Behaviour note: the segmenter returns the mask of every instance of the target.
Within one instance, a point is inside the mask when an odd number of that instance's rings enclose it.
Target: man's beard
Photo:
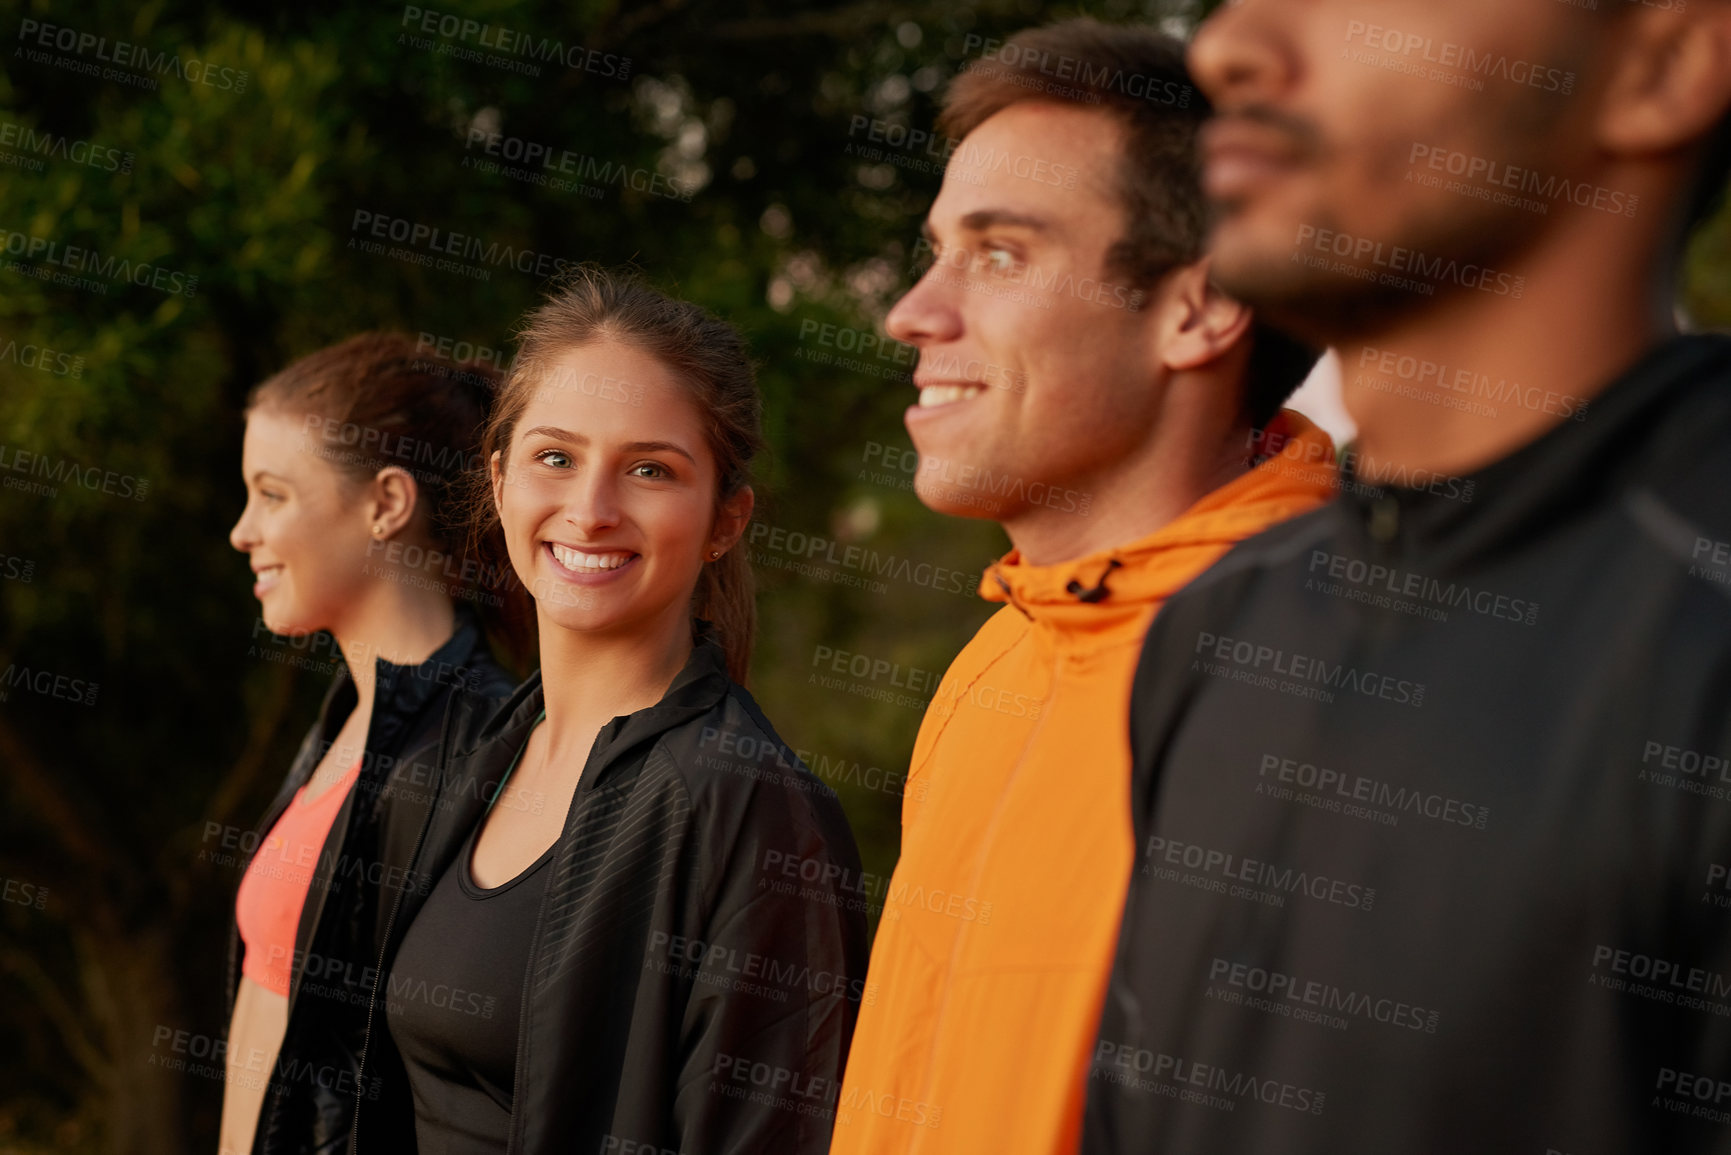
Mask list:
[[[1480,291],[1446,280],[1436,280],[1315,248],[1308,240],[1284,250],[1268,248],[1232,260],[1217,252],[1212,272],[1218,285],[1233,297],[1250,305],[1268,322],[1314,344],[1337,345],[1378,335],[1458,294]],[[1505,271],[1536,231],[1537,223],[1515,210],[1465,200],[1460,206],[1431,205],[1427,216],[1406,219],[1395,234],[1363,238],[1380,245],[1385,255],[1399,248],[1433,259]],[[1433,292],[1361,278],[1333,268],[1312,266],[1297,258],[1306,256],[1434,287]],[[1356,238],[1360,236],[1333,211],[1317,215],[1316,234],[1331,231]]]

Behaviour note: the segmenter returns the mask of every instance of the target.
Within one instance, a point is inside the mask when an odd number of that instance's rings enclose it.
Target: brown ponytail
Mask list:
[[[307,418],[306,433],[318,441],[317,453],[352,482],[364,483],[388,466],[402,467],[415,478],[418,489],[417,511],[430,538],[451,559],[441,574],[452,597],[474,602],[487,635],[501,643],[509,662],[522,667],[532,651],[533,604],[507,565],[502,571],[489,567],[475,549],[466,514],[466,478],[485,465],[478,440],[502,381],[499,370],[482,362],[455,362],[419,349],[408,335],[391,332],[366,332],[303,357],[257,386],[248,397],[247,412],[264,408]]]
[[[750,463],[764,445],[761,430],[761,401],[743,339],[734,328],[694,304],[668,297],[632,273],[614,273],[588,263],[566,273],[545,302],[526,317],[518,332],[519,349],[481,439],[482,468],[470,492],[474,541],[495,540],[498,559],[505,556],[485,465],[496,451],[507,459],[515,426],[546,373],[574,348],[608,339],[632,346],[663,362],[688,388],[705,425],[708,443],[717,464],[717,506],[750,483]],[[744,684],[757,628],[753,571],[742,548],[733,548],[714,561],[705,560],[692,599],[692,617],[712,623],[732,679]]]

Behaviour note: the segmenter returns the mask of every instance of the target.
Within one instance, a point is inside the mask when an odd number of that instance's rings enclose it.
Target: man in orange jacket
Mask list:
[[[1014,548],[984,573],[980,595],[1004,603],[947,670],[917,737],[904,805],[902,856],[891,881],[836,1115],[835,1153],[1061,1153],[1077,1146],[1087,1066],[1110,970],[1132,853],[1127,718],[1130,685],[1143,636],[1160,604],[1243,538],[1322,503],[1333,493],[1332,448],[1326,435],[1280,405],[1310,368],[1315,354],[1266,329],[1210,283],[1194,139],[1207,105],[1184,71],[1182,44],[1153,30],[1073,20],[992,42],[947,92],[939,127],[953,140],[944,182],[923,229],[933,264],[887,318],[890,334],[919,348],[918,403],[905,417],[921,459],[916,492],[933,510],[1000,521]]]

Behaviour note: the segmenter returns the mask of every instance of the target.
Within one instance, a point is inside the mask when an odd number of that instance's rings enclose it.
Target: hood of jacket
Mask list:
[[[1057,634],[1070,646],[1116,641],[1122,630],[1136,624],[1150,605],[1160,603],[1188,583],[1208,561],[1249,534],[1313,508],[1337,488],[1332,441],[1326,433],[1296,411],[1282,410],[1263,432],[1258,443],[1273,451],[1245,474],[1205,495],[1167,525],[1139,539],[1067,561],[1043,565],[1029,564],[1015,548],[985,570],[978,591],[984,599],[1014,605],[1038,628]]]

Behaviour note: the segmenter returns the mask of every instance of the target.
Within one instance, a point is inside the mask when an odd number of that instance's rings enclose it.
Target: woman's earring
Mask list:
[[[374,524],[372,527],[372,532],[374,536],[378,536],[382,535],[384,531],[384,527],[379,524]]]
[[[710,555],[710,560],[714,560],[718,559],[720,555],[720,551],[711,551]]]

